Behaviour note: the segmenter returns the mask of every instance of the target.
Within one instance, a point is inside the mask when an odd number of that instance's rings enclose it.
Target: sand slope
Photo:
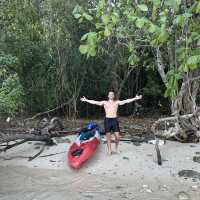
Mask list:
[[[79,170],[75,171],[68,167],[66,159],[66,153],[70,144],[64,141],[73,140],[75,136],[70,136],[58,141],[56,146],[45,147],[44,152],[40,155],[42,156],[54,153],[60,153],[56,155],[48,157],[39,157],[30,162],[28,161],[27,157],[32,156],[38,152],[43,143],[39,142],[26,143],[0,154],[0,175],[1,179],[0,184],[0,199],[3,200],[47,200],[62,200],[67,199],[71,200],[86,199],[102,199],[107,200],[116,199],[114,200],[123,199],[146,199],[150,200],[165,199],[163,200],[185,199],[200,200],[200,180],[190,178],[186,179],[178,176],[178,172],[184,169],[193,170],[200,172],[200,163],[193,162],[193,156],[197,155],[200,150],[200,144],[182,144],[168,141],[166,144],[160,147],[162,156],[164,160],[162,166],[158,166],[156,162],[156,155],[154,145],[143,143],[139,146],[136,146],[131,143],[120,143],[120,154],[114,154],[111,156],[106,155],[106,145],[101,143],[94,157],[90,160]]]

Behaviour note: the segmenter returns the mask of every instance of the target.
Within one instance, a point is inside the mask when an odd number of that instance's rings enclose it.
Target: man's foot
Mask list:
[[[109,150],[107,151],[108,155],[111,155],[113,153],[111,152],[113,151]]]
[[[115,149],[115,153],[118,154],[122,153],[120,152],[119,149]]]

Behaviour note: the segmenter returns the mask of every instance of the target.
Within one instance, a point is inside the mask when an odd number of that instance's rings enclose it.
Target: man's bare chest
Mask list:
[[[109,103],[111,102],[106,102],[104,105],[104,107],[105,109],[114,110],[118,108],[118,104],[115,102]]]

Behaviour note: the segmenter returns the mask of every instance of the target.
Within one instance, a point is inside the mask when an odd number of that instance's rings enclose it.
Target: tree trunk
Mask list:
[[[174,137],[181,141],[188,141],[191,135],[195,138],[199,138],[199,124],[200,126],[199,118],[200,120],[199,114],[196,103],[196,99],[199,88],[200,70],[197,69],[187,73],[183,76],[181,87],[178,95],[175,100],[171,100],[171,112],[176,118],[171,117],[162,119],[160,119],[154,123],[152,127],[152,131],[156,134],[164,135],[167,137]],[[164,62],[163,61],[161,52],[160,47],[156,47],[156,53],[157,69],[165,86],[167,87],[167,82],[166,78]],[[165,130],[160,132],[155,130],[153,127],[158,125],[159,123],[162,124]],[[170,67],[174,66],[172,55],[168,55],[170,56]],[[189,115],[190,117],[186,119],[183,117],[181,117],[185,115]],[[171,51],[168,45],[168,52]],[[196,139],[193,140],[196,141]]]
[[[177,97],[173,102],[172,100],[171,110],[174,115],[184,114],[188,114],[193,113],[196,111],[197,107],[196,103],[196,99],[199,88],[199,81],[198,79],[192,80],[193,78],[197,77],[197,74],[200,73],[200,70],[195,70],[194,72],[190,72],[189,74],[184,76],[180,91]]]

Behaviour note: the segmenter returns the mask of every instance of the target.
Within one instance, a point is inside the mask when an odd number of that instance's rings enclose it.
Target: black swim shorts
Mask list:
[[[120,132],[119,123],[117,118],[105,118],[104,123],[105,133],[108,133],[112,131],[115,132]]]

